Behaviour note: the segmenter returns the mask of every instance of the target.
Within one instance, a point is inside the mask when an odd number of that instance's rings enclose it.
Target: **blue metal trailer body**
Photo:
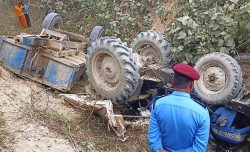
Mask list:
[[[224,141],[235,144],[239,144],[243,142],[249,134],[250,132],[250,126],[242,126],[240,127],[236,125],[238,124],[233,124],[236,118],[237,112],[229,109],[225,107],[221,107],[220,109],[219,107],[211,117],[211,132],[218,138]]]
[[[84,54],[79,53],[78,55],[74,55],[68,58],[66,57],[59,58],[47,53],[42,50],[45,49],[41,47],[37,47],[29,44],[35,44],[35,41],[33,41],[30,38],[24,39],[23,43],[28,45],[24,45],[16,43],[14,39],[4,37],[0,40],[1,44],[0,53],[0,59],[5,67],[11,71],[17,74],[31,79],[41,83],[52,87],[62,91],[67,91],[71,89],[74,85],[80,78],[83,73],[85,68],[84,69],[85,63]],[[41,44],[45,44],[46,40],[40,40]],[[38,39],[32,39],[36,41],[40,39]],[[74,60],[69,59],[73,58]]]
[[[14,45],[14,41],[11,41],[13,40],[7,38],[3,38],[2,41],[2,47],[0,53],[0,58],[3,64],[4,65],[10,69],[12,71],[18,74],[21,74],[21,71],[26,58],[27,53],[33,49],[31,48],[26,46],[18,45],[19,44]]]

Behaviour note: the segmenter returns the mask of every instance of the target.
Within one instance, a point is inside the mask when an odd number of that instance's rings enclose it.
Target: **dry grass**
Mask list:
[[[57,133],[63,136],[64,138],[69,140],[73,147],[80,150],[95,151],[111,152],[122,151],[120,152],[135,151],[142,152],[149,151],[148,146],[146,135],[146,127],[132,127],[128,128],[128,134],[125,135],[128,136],[128,140],[124,142],[119,138],[116,135],[113,131],[108,131],[108,126],[106,122],[100,118],[93,115],[88,111],[79,111],[75,117],[69,119],[65,117],[50,109],[45,110],[34,106],[32,113],[32,121],[36,120],[38,122],[46,126],[52,131]]]
[[[7,132],[5,130],[5,121],[2,117],[2,114],[0,114],[0,149],[1,147],[4,148],[5,146],[5,142],[4,141],[7,135]]]
[[[0,32],[0,36],[3,35],[11,36],[19,34],[22,32],[22,33],[37,34],[41,31],[41,27],[44,17],[44,10],[39,7],[38,7],[36,3],[29,3],[30,11],[30,15],[32,27],[30,28],[24,29],[20,29],[18,19],[13,13],[14,3],[10,1],[5,1],[4,3],[0,3],[0,27],[1,31]]]

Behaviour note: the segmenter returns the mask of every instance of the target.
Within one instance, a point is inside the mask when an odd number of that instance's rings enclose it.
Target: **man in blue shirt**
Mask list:
[[[27,5],[28,4],[23,1],[21,1],[22,3],[22,5],[24,9],[23,11],[26,19],[27,27],[31,27],[31,23],[29,15],[28,11],[29,13],[29,6]]]
[[[208,111],[205,107],[196,102],[190,97],[190,93],[192,92],[194,84],[194,80],[198,80],[200,76],[196,70],[190,66],[182,63],[181,63],[174,66],[173,69],[175,73],[173,83],[175,86],[175,91],[171,95],[163,97],[157,100],[154,105],[153,109],[151,112],[150,121],[148,131],[148,138],[150,145],[151,152],[165,152],[169,151],[173,152],[177,151],[186,152],[205,152],[208,142],[209,137],[210,119]]]

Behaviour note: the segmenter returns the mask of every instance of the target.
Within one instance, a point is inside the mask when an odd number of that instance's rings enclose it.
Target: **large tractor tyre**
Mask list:
[[[88,42],[88,46],[90,46],[90,44],[99,38],[104,36],[105,34],[105,29],[101,26],[95,26],[92,30],[90,35],[89,38]]]
[[[62,24],[63,24],[62,18],[59,14],[55,13],[49,13],[45,18],[42,24],[42,28],[51,30],[56,29],[60,29],[62,28]]]
[[[234,57],[234,58],[238,63],[241,69],[243,77],[243,84],[247,90],[250,90],[250,54],[248,53],[242,53]]]
[[[87,60],[87,73],[89,77],[89,80],[98,95],[99,94],[102,98],[113,100],[111,101],[123,102],[130,96],[134,93],[139,81],[139,68],[136,59],[136,57],[132,54],[132,50],[127,47],[126,43],[121,42],[120,39],[109,37],[101,37],[91,44],[88,49]]]
[[[163,65],[165,65],[169,68],[172,68],[173,64],[171,46],[171,44],[168,39],[164,37],[161,33],[154,31],[149,31],[145,32],[142,32],[137,35],[137,36],[133,41],[131,45],[133,52],[135,52],[142,56],[148,57],[152,59],[155,63],[159,63]]]
[[[222,104],[229,102],[238,95],[242,87],[242,73],[240,67],[237,62],[236,60],[235,60],[230,56],[226,54],[222,53],[214,52],[215,53],[210,53],[204,56],[198,60],[195,66],[195,69],[199,72],[200,76],[200,78],[194,85],[194,90],[201,99],[206,103],[215,105]]]

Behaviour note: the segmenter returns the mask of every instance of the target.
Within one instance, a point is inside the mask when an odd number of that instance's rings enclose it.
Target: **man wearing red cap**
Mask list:
[[[173,69],[175,73],[173,83],[175,86],[175,91],[171,95],[163,97],[157,100],[151,113],[149,126],[148,131],[148,137],[150,145],[151,152],[165,152],[169,151],[173,152],[177,151],[188,152],[205,152],[208,143],[210,123],[210,119],[209,114],[207,109],[198,103],[193,100],[190,96],[190,94],[193,90],[194,84],[194,80],[198,80],[200,76],[196,70],[190,66],[186,64],[181,63],[174,66]]]

